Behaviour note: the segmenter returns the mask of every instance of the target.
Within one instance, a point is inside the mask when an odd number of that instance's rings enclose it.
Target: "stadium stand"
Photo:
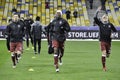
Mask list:
[[[67,22],[69,22],[71,26],[89,26],[90,24],[88,16],[86,7],[85,0],[1,0],[0,3],[0,27],[2,24],[2,26],[6,25],[8,19],[12,17],[12,12],[11,12],[13,7],[17,7],[16,8],[19,13],[20,11],[21,17],[26,17],[27,13],[28,15],[29,13],[34,20],[37,15],[41,16],[41,20],[42,24],[47,25],[50,21],[50,20],[54,18],[54,15],[57,9],[58,9],[62,10],[63,14],[63,17],[66,18],[65,12],[67,7],[68,8],[69,8],[71,12],[71,19]],[[74,19],[72,12],[73,14],[74,9],[77,9],[79,14],[78,18]]]
[[[19,13],[20,11],[21,17],[26,17],[26,15],[30,14],[30,15],[34,20],[36,16],[41,16],[41,22],[43,25],[47,25],[50,21],[50,20],[54,18],[54,15],[57,9],[58,9],[62,10],[63,14],[63,18],[67,19],[66,18],[66,17],[65,13],[67,8],[69,8],[71,12],[71,19],[68,20],[69,24],[72,26],[90,26],[91,22],[90,24],[91,19],[89,17],[87,7],[86,0],[0,0],[0,26],[5,26],[7,24],[7,20],[11,18],[12,16],[12,12],[11,12],[13,7],[15,7],[16,8]],[[106,10],[108,14],[110,22],[112,22],[115,26],[119,26],[120,24],[120,0],[107,0],[106,5]],[[76,9],[78,12],[78,17],[76,18],[74,18],[73,13],[73,11]]]
[[[120,12],[119,8],[120,0],[108,0],[106,3],[106,9],[109,19],[109,21],[113,23],[114,25],[119,26],[120,24]]]

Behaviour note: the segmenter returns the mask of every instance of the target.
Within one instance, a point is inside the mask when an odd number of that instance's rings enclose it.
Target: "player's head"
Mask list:
[[[18,13],[14,13],[16,14],[13,14],[13,18],[12,18],[14,22],[17,22],[18,21],[20,17]]]
[[[40,17],[38,15],[36,18],[36,21],[40,21]]]
[[[57,10],[56,15],[55,14],[56,18],[58,18],[62,17],[62,11],[61,10]]]
[[[101,18],[101,21],[104,23],[108,23],[108,17],[105,13]]]

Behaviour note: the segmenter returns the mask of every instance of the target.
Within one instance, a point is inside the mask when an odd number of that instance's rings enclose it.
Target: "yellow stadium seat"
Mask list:
[[[13,0],[10,0],[10,2],[13,2]]]
[[[82,16],[80,17],[81,21],[81,25],[84,26],[85,26],[84,16]]]
[[[81,23],[80,22],[80,18],[76,18],[77,27],[78,25],[79,27]]]
[[[22,1],[18,0],[0,0],[1,2],[0,1],[0,6],[4,6],[6,8],[0,8],[0,20],[2,25],[4,24],[5,26],[5,21],[4,19],[8,20],[7,17],[12,17],[12,15],[11,11],[14,5],[16,7],[18,12],[22,11],[24,12],[25,10],[25,13],[20,14],[25,17],[27,14],[31,14],[33,19],[37,16],[40,16],[41,18],[42,24],[47,25],[50,21],[51,20],[53,19],[55,14],[58,9],[63,11],[63,15],[62,16],[65,20],[66,18],[65,10],[68,8],[70,9],[71,13],[71,19],[69,20],[68,21],[71,26],[75,25],[80,26],[88,26],[90,25],[90,21],[88,17],[88,14],[86,6],[86,0],[48,0],[49,2],[49,7],[50,8],[46,9],[46,4],[45,4],[47,0],[35,0],[37,1],[31,0],[20,0]],[[116,0],[110,0],[112,1],[107,0],[106,5],[106,9],[109,19],[109,21],[113,23],[115,26],[120,25],[120,1]],[[78,10],[78,18],[75,19],[73,16],[73,13],[75,9]],[[118,8],[118,10],[115,9]]]

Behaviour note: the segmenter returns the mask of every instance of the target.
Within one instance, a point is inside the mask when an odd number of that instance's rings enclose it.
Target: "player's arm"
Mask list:
[[[33,34],[34,22],[31,26],[31,30],[30,31],[32,35],[33,35]]]
[[[66,32],[69,32],[71,29],[69,24],[66,20],[65,28]]]
[[[114,25],[112,24],[111,23],[111,28],[113,32],[117,32],[117,31]]]
[[[44,28],[47,33],[49,33],[50,25],[51,27],[51,22],[46,26],[44,27],[46,28]]]
[[[10,36],[10,28],[9,24],[6,28],[5,33],[6,35]]]
[[[111,30],[114,32],[118,32],[117,31],[113,24],[111,23],[110,22],[111,26]],[[114,34],[111,34],[111,38],[114,38],[115,37]]]
[[[30,21],[31,26],[34,22],[31,18]]]
[[[23,37],[25,37],[25,25],[23,23],[23,28],[22,29],[23,33]]]
[[[60,28],[67,32],[69,32],[71,29],[69,23],[65,20],[63,18],[63,24],[61,25],[62,27]]]
[[[101,22],[98,18],[98,14],[101,9],[101,7],[99,7],[96,12],[94,18],[94,22],[99,25]]]
[[[40,29],[42,33],[46,35],[46,31],[44,27],[41,25],[39,26],[41,26]]]

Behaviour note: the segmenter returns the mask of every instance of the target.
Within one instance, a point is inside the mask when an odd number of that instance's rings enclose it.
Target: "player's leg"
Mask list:
[[[16,61],[18,62],[19,59],[21,59],[21,55],[23,46],[22,42],[17,42],[16,50],[15,50],[17,55],[16,56]]]
[[[105,42],[101,42],[101,47],[102,55],[101,59],[104,72],[105,70],[106,72],[106,46]]]
[[[11,57],[13,64],[13,68],[16,68],[16,64],[15,57],[15,53],[13,52],[11,52]]]
[[[13,68],[16,68],[15,55],[14,50],[15,52],[15,43],[10,42],[10,47],[11,55],[11,59],[13,64]]]
[[[62,58],[64,54],[64,42],[62,42],[61,44],[60,42],[59,53],[59,57],[60,65],[62,65]]]
[[[18,64],[18,55],[16,51],[15,53],[15,59]]]
[[[58,61],[58,49],[59,45],[58,41],[54,40],[53,39],[52,44],[54,48],[54,63],[56,70],[56,72],[59,72]]]
[[[107,51],[106,49],[107,53],[106,51],[106,57],[109,58],[110,57],[111,49],[111,43],[107,43],[106,47]]]
[[[36,49],[36,45],[37,41],[38,40],[34,39],[34,45],[33,43],[34,47],[34,53],[37,54]]]
[[[29,36],[31,41],[32,47],[33,45],[33,39],[31,33],[29,31]]]
[[[41,39],[38,39],[38,52],[40,55],[41,47]]]
[[[22,43],[22,52],[23,54],[24,47],[23,40]]]
[[[106,50],[103,50],[102,53],[102,57],[101,57],[103,68],[104,71],[106,71]]]
[[[54,50],[54,63],[56,70],[56,72],[59,72],[58,59],[58,48],[55,47]]]
[[[6,45],[9,52],[10,50],[10,39],[8,37],[6,40]]]
[[[26,45],[28,49],[29,47],[29,36],[27,32],[26,34]]]
[[[47,34],[47,38],[48,46],[50,43],[50,39],[49,34]]]

